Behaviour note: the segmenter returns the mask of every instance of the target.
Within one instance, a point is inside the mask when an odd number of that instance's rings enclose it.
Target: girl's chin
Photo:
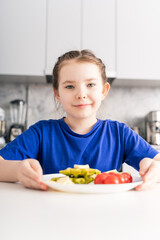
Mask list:
[[[69,115],[65,118],[68,119],[75,119],[76,121],[80,121],[84,120],[84,121],[88,120],[92,120],[92,121],[96,119],[97,119],[94,113],[94,115],[86,115],[88,114],[84,115],[86,114],[81,115],[83,114],[79,115],[81,114],[77,114],[75,115],[69,116]]]

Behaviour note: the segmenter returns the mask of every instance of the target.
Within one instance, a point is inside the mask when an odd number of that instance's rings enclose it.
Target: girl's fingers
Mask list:
[[[137,186],[136,189],[137,190],[139,191],[144,190],[150,189],[153,185],[153,183],[149,182],[143,182],[143,183]]]
[[[42,177],[42,169],[38,161],[34,159],[26,159],[21,162],[21,166],[19,172],[19,180],[25,187],[37,189],[41,189],[46,190],[48,189],[47,185],[46,185],[41,181]]]
[[[36,189],[47,190],[48,188],[48,186],[42,182],[39,182],[35,181],[32,179],[26,176],[25,175],[21,182],[22,185],[28,188]]]
[[[29,159],[29,162],[31,166],[38,174],[42,176],[42,173],[43,175],[42,169],[39,162],[37,160]]]
[[[146,158],[142,160],[142,163],[140,163],[140,172],[144,171],[143,172],[143,174],[141,174],[143,181],[143,183],[135,188],[137,189],[135,190],[139,190],[150,189],[156,183],[160,180],[160,162],[157,161],[152,159],[151,159]],[[147,164],[146,165],[146,166],[143,165]]]
[[[160,178],[160,162],[156,161],[157,160],[152,160],[152,162],[148,170],[144,176],[143,175],[143,180],[144,182],[153,183],[158,182]]]
[[[42,170],[39,170],[40,167],[41,169],[41,167],[38,161],[33,159],[26,159],[28,160],[23,160],[21,164],[21,168],[20,171],[21,175],[23,175],[30,178],[35,181],[40,181],[41,179],[42,174]]]
[[[148,170],[153,160],[149,158],[146,158],[142,159],[140,163],[140,167],[139,174],[142,176],[144,176]]]

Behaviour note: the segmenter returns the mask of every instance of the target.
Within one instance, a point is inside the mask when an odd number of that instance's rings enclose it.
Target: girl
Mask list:
[[[47,186],[41,181],[42,174],[58,173],[59,171],[68,167],[73,167],[74,164],[89,164],[90,167],[105,171],[113,169],[120,170],[122,163],[126,162],[138,170],[143,179],[143,183],[136,190],[140,190],[160,180],[160,154],[138,135],[124,124],[116,121],[106,120],[103,121],[96,118],[97,111],[110,88],[105,71],[105,67],[102,61],[95,56],[92,52],[85,50],[82,51],[71,51],[58,58],[58,60],[53,70],[53,90],[56,98],[66,112],[66,116],[58,120],[50,120],[40,121],[32,126],[22,134],[0,151],[0,181],[20,182],[25,186],[31,188],[47,190]]]

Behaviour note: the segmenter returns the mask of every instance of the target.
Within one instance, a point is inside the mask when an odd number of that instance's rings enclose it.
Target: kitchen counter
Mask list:
[[[93,194],[79,194],[67,193],[50,190],[46,192],[24,188],[20,183],[4,183],[0,182],[0,240],[26,240],[30,239],[37,240],[47,240],[54,239],[58,240],[65,239],[74,239],[78,240],[83,239],[90,239],[95,240],[99,239],[120,240],[125,240],[146,239],[144,240],[157,239],[160,235],[160,184],[157,184],[153,189],[140,192],[133,190],[121,193]]]

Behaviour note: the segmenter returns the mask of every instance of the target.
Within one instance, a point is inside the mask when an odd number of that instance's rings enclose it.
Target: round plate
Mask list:
[[[133,189],[142,183],[142,178],[140,177],[133,177],[133,181],[132,183],[114,184],[94,184],[93,182],[89,184],[65,184],[56,182],[49,180],[53,177],[56,177],[65,176],[61,174],[51,174],[49,175],[43,175],[43,182],[51,188],[55,190],[66,192],[77,193],[113,193],[127,191]]]

